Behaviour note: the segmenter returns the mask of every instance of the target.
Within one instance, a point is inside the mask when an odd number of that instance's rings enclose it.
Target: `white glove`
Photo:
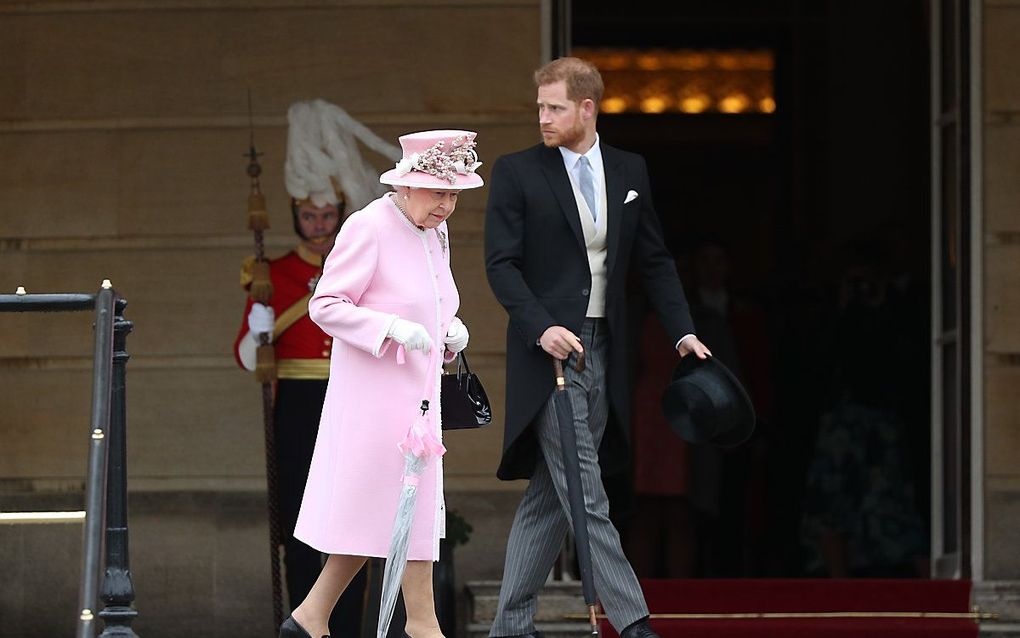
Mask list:
[[[445,339],[446,349],[455,354],[460,352],[467,347],[469,340],[469,332],[465,325],[457,316],[452,320]]]
[[[407,350],[421,350],[428,355],[433,345],[432,339],[425,327],[418,323],[396,318],[389,330],[388,336],[392,338],[399,343],[404,345]]]
[[[249,330],[245,338],[241,339],[237,348],[237,355],[244,368],[250,371],[254,371],[257,363],[256,349],[260,346],[259,333],[268,333],[269,341],[272,341],[275,322],[275,314],[273,308],[259,303],[254,303],[247,318]]]
[[[272,339],[275,323],[275,313],[272,307],[264,305],[260,303],[254,303],[248,316],[248,321],[249,331],[257,342],[261,333],[268,333],[270,342]]]

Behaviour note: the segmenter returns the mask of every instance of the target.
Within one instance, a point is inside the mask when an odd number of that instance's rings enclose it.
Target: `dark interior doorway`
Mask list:
[[[740,370],[761,417],[755,438],[735,450],[722,451],[664,446],[634,465],[671,463],[681,470],[677,484],[650,487],[646,476],[607,477],[616,518],[639,575],[648,577],[819,576],[926,576],[929,530],[929,274],[929,72],[928,21],[923,0],[843,2],[839,0],[741,0],[657,2],[638,0],[626,3],[574,2],[570,12],[572,47],[617,47],[659,49],[767,49],[774,53],[775,112],[770,114],[601,114],[598,127],[604,142],[643,154],[648,161],[656,206],[689,294],[698,304],[699,337]],[[636,370],[646,386],[636,397],[635,420],[655,418],[658,387],[672,364],[652,353],[670,350],[646,346],[655,329],[639,297],[634,302],[634,325],[645,326],[644,337],[635,333]],[[720,298],[699,281],[720,277],[724,267],[727,293]]]

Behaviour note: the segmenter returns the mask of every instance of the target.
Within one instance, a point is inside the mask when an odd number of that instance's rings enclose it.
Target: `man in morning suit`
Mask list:
[[[568,530],[566,489],[554,402],[551,357],[567,361],[584,351],[587,366],[582,373],[567,365],[567,391],[573,411],[593,562],[595,588],[608,619],[624,638],[657,638],[648,623],[648,609],[636,578],[608,516],[608,500],[600,478],[600,467],[627,462],[632,382],[626,376],[626,289],[629,272],[633,271],[657,311],[674,347],[681,356],[710,357],[710,352],[697,338],[674,261],[666,247],[653,205],[644,158],[601,143],[595,126],[604,84],[596,67],[577,58],[560,58],[535,71],[538,113],[543,144],[498,158],[492,170],[485,228],[487,278],[495,295],[508,312],[506,413],[503,454],[497,474],[501,480],[530,479],[510,531],[498,607],[490,637],[535,636],[536,595],[547,579]]]

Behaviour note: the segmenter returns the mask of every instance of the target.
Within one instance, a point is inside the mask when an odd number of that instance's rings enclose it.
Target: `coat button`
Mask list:
[[[321,354],[322,354],[323,357],[328,357],[330,356],[330,352],[326,350],[323,350]]]
[[[590,291],[586,288],[581,291],[581,294],[584,296],[588,296]]]
[[[332,343],[330,339],[325,339],[323,343],[324,343],[325,346],[331,346],[331,342]]]

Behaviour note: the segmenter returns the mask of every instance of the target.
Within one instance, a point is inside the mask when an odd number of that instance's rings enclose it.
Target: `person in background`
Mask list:
[[[859,577],[926,577],[927,533],[918,506],[917,483],[912,479],[911,454],[919,444],[910,433],[926,424],[914,382],[907,372],[923,354],[927,343],[924,332],[917,329],[926,319],[916,311],[920,306],[905,283],[892,276],[885,251],[874,240],[852,241],[837,293],[837,312],[819,354],[834,363],[807,478],[802,536],[812,555],[809,571],[836,578]],[[868,348],[846,347],[848,343],[868,343]]]
[[[273,293],[268,305],[247,300],[243,320],[234,343],[234,354],[241,368],[254,372],[260,334],[267,334],[275,352],[276,376],[273,409],[273,442],[277,470],[276,497],[283,547],[287,599],[292,610],[304,599],[322,569],[323,555],[293,536],[313,450],[328,381],[332,338],[310,319],[307,304],[321,274],[323,259],[332,249],[344,215],[385,190],[360,162],[360,153],[351,135],[335,134],[325,143],[324,127],[329,123],[339,129],[350,128],[351,118],[338,107],[321,100],[293,103],[288,111],[288,155],[284,169],[294,228],[299,240],[295,248],[268,264]],[[361,570],[336,609],[331,620],[339,638],[360,638],[364,594],[367,586],[367,575]],[[243,262],[241,284],[247,291],[252,281],[253,256]],[[322,160],[331,154],[351,158],[348,164],[308,161],[310,154]]]

